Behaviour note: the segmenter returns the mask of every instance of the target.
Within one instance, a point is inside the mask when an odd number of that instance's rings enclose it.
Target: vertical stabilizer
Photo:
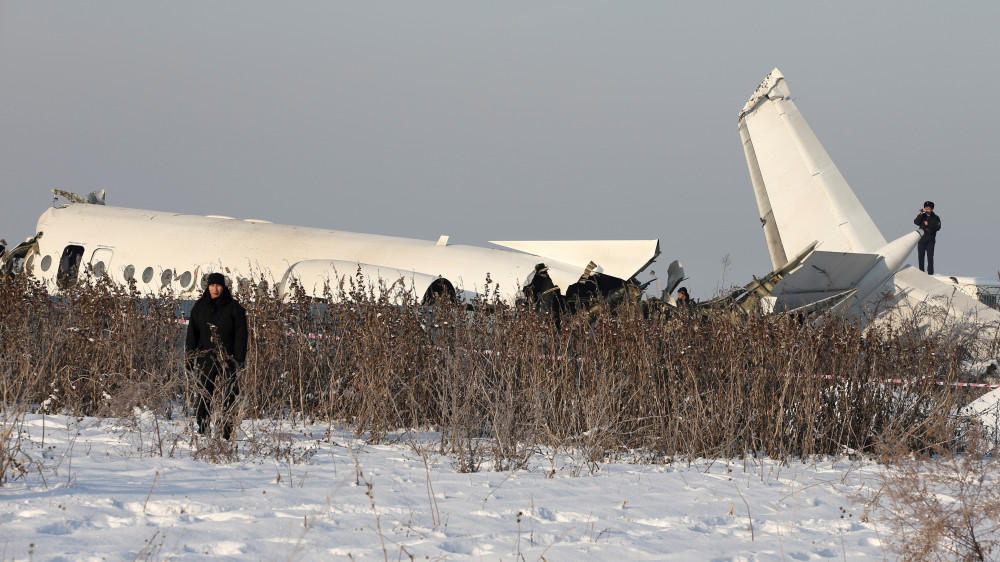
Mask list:
[[[772,270],[777,270],[789,262],[777,228],[770,202],[760,169],[756,159],[756,155],[753,145],[745,128],[741,125],[740,132],[752,182],[767,246],[772,265]]]
[[[776,270],[787,261],[786,256],[797,252],[814,241],[819,241],[818,249],[826,251],[874,253],[886,245],[886,241],[792,101],[783,75],[775,68],[758,87],[739,115],[738,124],[773,266]]]

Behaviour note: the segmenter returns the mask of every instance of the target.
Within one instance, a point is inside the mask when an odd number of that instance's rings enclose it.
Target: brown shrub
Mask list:
[[[496,470],[518,468],[538,449],[574,449],[592,464],[612,456],[652,459],[765,455],[778,459],[872,451],[880,435],[893,433],[908,450],[922,451],[954,441],[955,427],[948,415],[966,400],[967,390],[932,384],[892,385],[886,379],[953,382],[961,373],[962,347],[883,334],[864,335],[856,326],[832,320],[816,328],[781,317],[752,317],[737,326],[723,314],[663,321],[645,319],[637,306],[627,305],[589,317],[540,313],[528,304],[506,307],[493,298],[480,299],[469,308],[444,302],[431,306],[393,304],[363,278],[328,290],[347,299],[330,305],[300,296],[285,303],[263,285],[246,284],[238,296],[247,308],[251,331],[250,355],[240,380],[242,411],[248,417],[342,421],[368,440],[380,441],[404,428],[432,428],[440,432],[440,449],[456,456],[462,470],[477,470],[486,458]],[[76,284],[53,299],[24,276],[0,284],[0,369],[5,411],[36,409],[80,415],[129,416],[136,406],[167,414],[179,408],[189,413],[196,382],[183,370],[183,326],[176,321],[185,305],[170,294],[147,298],[101,281]]]

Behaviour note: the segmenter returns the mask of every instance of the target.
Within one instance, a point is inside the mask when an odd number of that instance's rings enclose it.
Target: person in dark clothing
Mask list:
[[[690,304],[690,298],[687,287],[679,287],[677,295],[677,299],[678,303]]]
[[[186,356],[189,369],[198,371],[201,388],[197,402],[197,420],[199,433],[208,435],[210,416],[214,401],[221,397],[223,404],[222,438],[228,441],[233,435],[235,415],[232,411],[238,392],[236,371],[244,366],[248,345],[248,329],[245,309],[233,298],[222,274],[213,272],[207,278],[207,288],[191,310],[186,337]]]
[[[678,310],[690,315],[694,313],[695,307],[694,303],[691,298],[686,287],[680,287],[677,292],[676,302]]]
[[[925,271],[925,255],[926,257],[926,272],[932,276],[934,272],[934,251],[936,239],[936,234],[941,228],[941,218],[933,212],[934,204],[932,201],[925,201],[924,207],[913,222],[921,229],[922,234],[917,246],[918,254],[918,263],[920,271]]]

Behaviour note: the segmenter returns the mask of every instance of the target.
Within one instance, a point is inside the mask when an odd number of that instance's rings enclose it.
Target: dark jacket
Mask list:
[[[929,215],[922,212],[914,219],[913,223],[922,229],[922,235],[920,239],[921,242],[926,242],[936,240],[936,234],[941,228],[941,218],[932,211]],[[923,224],[926,220],[928,224]]]
[[[207,362],[217,360],[216,343],[213,339],[212,329],[214,325],[218,341],[226,355],[227,363],[235,362],[237,366],[242,366],[246,359],[248,343],[248,329],[245,309],[233,298],[228,288],[224,286],[223,291],[218,298],[212,299],[207,289],[191,310],[187,331],[185,347],[189,357],[196,356],[200,365],[204,370]]]

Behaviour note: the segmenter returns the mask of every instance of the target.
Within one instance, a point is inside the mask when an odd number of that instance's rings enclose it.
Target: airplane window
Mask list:
[[[180,283],[183,288],[187,288],[191,284],[192,280],[192,275],[190,271],[184,272],[180,279]]]
[[[106,267],[103,261],[98,261],[94,266],[94,273],[95,277],[102,277],[105,273]]]
[[[144,283],[148,283],[152,280],[153,276],[153,267],[147,267],[143,272],[142,276],[142,280]]]
[[[161,287],[167,287],[170,283],[172,279],[172,270],[168,269],[164,270],[161,276]]]
[[[43,257],[43,258],[40,264],[41,269],[43,272],[47,272],[51,266],[53,260],[51,255],[47,255]]]
[[[134,279],[135,269],[133,265],[129,265],[124,268],[123,272],[123,276],[126,281]]]

